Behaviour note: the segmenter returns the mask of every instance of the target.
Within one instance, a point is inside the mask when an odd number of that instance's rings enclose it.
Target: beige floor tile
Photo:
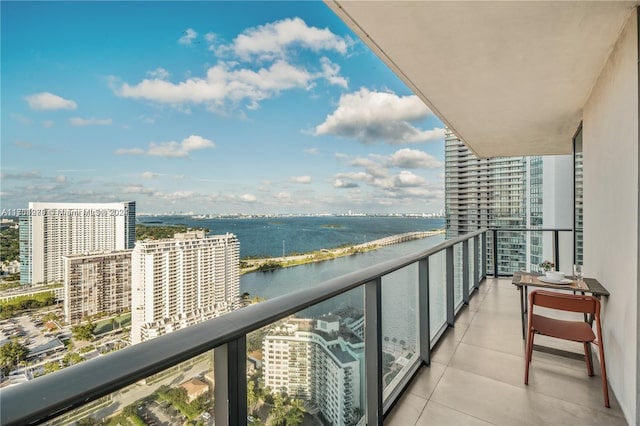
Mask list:
[[[473,322],[468,328],[462,340],[465,343],[515,355],[524,357],[525,344],[522,338],[521,330],[517,328],[513,330],[507,330],[496,327],[496,328],[481,326],[476,326]]]
[[[472,417],[464,413],[456,411],[441,404],[433,401],[429,401],[417,422],[416,425],[447,426],[458,426],[462,425],[475,426],[482,426],[491,425],[491,423]]]
[[[385,425],[398,426],[405,426],[414,425],[422,413],[428,399],[423,398],[411,393],[405,392],[400,399],[390,414],[385,418],[384,423]]]
[[[427,399],[430,397],[437,384],[445,370],[446,366],[436,362],[431,362],[430,366],[421,368],[416,376],[409,385],[406,391],[420,397]]]
[[[538,426],[543,424],[552,425],[611,425],[626,424],[623,418],[614,416],[606,412],[593,409],[552,397],[534,392],[527,389],[491,379],[475,374],[449,367],[445,372],[431,399],[448,407],[474,417],[499,425],[527,425]]]
[[[448,364],[456,349],[458,344],[463,338],[469,325],[465,324],[461,324],[448,329],[447,332],[440,342],[437,344],[432,353],[431,360],[444,365]]]

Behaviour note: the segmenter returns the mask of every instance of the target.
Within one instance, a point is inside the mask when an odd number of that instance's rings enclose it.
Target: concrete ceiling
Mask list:
[[[419,1],[341,1],[325,0],[327,4],[433,111],[454,132],[480,157],[567,154],[572,153],[572,138],[581,120],[583,107],[620,33],[638,1],[615,2],[545,1],[484,2],[480,1],[454,2]]]

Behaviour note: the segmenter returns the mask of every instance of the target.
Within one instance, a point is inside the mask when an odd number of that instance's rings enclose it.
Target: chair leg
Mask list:
[[[585,359],[587,366],[587,371],[589,376],[593,376],[594,375],[593,368],[591,360],[591,358],[589,355],[589,342],[583,342],[584,349]]]
[[[527,334],[526,348],[525,361],[525,374],[524,381],[525,385],[528,385],[529,371],[531,361],[532,357],[533,341],[535,333],[530,329]]]
[[[610,404],[609,397],[607,377],[606,370],[606,366],[603,346],[601,338],[598,343],[601,368],[603,390],[605,405],[608,408],[610,408]]]

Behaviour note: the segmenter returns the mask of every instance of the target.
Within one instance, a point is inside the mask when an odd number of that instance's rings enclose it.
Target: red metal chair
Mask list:
[[[602,375],[602,384],[605,406],[610,407],[601,327],[600,312],[600,301],[592,296],[553,292],[542,290],[534,290],[529,294],[528,325],[524,383],[528,385],[529,369],[531,361],[535,334],[539,334],[562,339],[584,343],[585,359],[589,376],[594,376],[593,369],[588,350],[588,344],[592,343],[598,346]],[[538,306],[557,310],[589,314],[595,322],[597,337],[588,321],[570,321],[551,318],[535,314],[533,306]]]

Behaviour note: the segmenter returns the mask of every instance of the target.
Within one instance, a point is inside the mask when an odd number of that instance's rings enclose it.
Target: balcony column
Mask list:
[[[487,237],[488,233],[484,232],[482,235],[482,263],[481,261],[482,267],[482,278],[486,278],[487,274]]]
[[[429,287],[429,259],[428,257],[419,261],[418,266],[418,300],[420,344],[420,355],[422,362],[426,365],[430,365],[430,343],[431,339],[430,330],[430,310]]]
[[[455,320],[454,280],[455,269],[454,260],[454,246],[446,247],[446,302],[447,322],[448,326],[453,327]]]
[[[498,263],[498,232],[497,228],[492,230],[493,236],[493,258],[494,274],[494,278],[498,277],[499,270]]]
[[[463,301],[465,305],[469,305],[469,290],[470,286],[469,273],[470,270],[469,265],[469,240],[465,239],[462,244],[462,260],[463,266],[462,271],[463,277],[462,283]]]
[[[247,388],[246,365],[246,335],[214,349],[215,407],[215,424],[225,426],[247,426]]]
[[[479,235],[475,235],[477,236],[473,237],[474,241],[473,265],[474,276],[473,277],[473,286],[474,290],[479,288],[479,275],[480,271],[479,267],[480,255],[480,239]]]
[[[383,399],[382,394],[383,390],[382,381],[382,326],[381,289],[382,279],[378,278],[365,284],[365,373],[366,407],[365,416],[367,425],[375,425],[382,426],[383,422]]]

